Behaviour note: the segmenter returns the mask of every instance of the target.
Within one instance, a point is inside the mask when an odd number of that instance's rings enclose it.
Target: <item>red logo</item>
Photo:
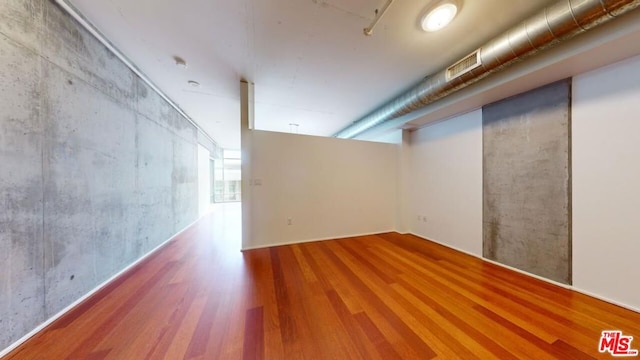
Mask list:
[[[604,353],[609,352],[612,356],[619,357],[625,357],[638,356],[638,350],[631,348],[632,336],[624,336],[621,331],[614,331],[611,330],[607,331],[603,331],[600,339],[599,352]]]

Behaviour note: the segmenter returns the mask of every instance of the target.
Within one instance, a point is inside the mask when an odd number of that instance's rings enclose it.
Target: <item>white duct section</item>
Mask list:
[[[490,41],[485,45],[446,69],[426,78],[418,84],[363,118],[348,126],[333,136],[341,138],[352,138],[372,127],[414,111],[504,69],[508,66],[532,56],[539,52],[556,45],[637,8],[640,4],[640,0],[562,0],[557,3],[544,9],[529,19]]]

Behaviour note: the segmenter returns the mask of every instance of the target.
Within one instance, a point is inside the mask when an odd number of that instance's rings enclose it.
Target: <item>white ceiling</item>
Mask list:
[[[239,81],[243,79],[255,83],[255,125],[256,129],[289,132],[291,123],[297,123],[300,134],[328,136],[361,117],[427,75],[446,67],[554,0],[464,0],[458,16],[450,26],[436,33],[426,33],[419,28],[419,18],[434,1],[395,0],[370,37],[363,36],[363,29],[373,21],[375,9],[383,6],[386,0],[76,0],[68,0],[164,92],[224,148],[239,148],[240,90]],[[174,56],[184,58],[188,64],[187,70],[175,66]],[[187,85],[190,79],[202,84],[198,89]]]

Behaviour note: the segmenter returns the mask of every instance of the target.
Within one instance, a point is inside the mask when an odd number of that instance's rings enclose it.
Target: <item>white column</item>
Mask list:
[[[243,80],[241,83],[241,165],[242,210],[242,249],[249,247],[252,241],[252,191],[253,188],[252,183],[252,132],[254,121],[254,84]]]
[[[410,131],[407,129],[402,129],[402,141],[398,144],[399,148],[398,153],[397,185],[396,230],[400,233],[407,233],[411,231],[410,225],[412,217],[410,215],[409,182],[410,177],[409,173],[410,151]]]
[[[205,147],[198,143],[198,187],[199,217],[204,215],[210,210],[210,199],[211,195],[210,191],[211,187],[210,153]]]

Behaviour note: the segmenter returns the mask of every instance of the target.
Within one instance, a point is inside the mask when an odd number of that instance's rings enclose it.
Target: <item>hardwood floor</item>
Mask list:
[[[620,330],[635,337],[632,348],[640,348],[640,314],[515,273],[418,238],[393,233],[242,252],[238,251],[237,232],[223,233],[219,228],[225,220],[214,214],[180,236],[147,261],[116,281],[7,356],[7,359],[403,359],[571,359],[612,358],[597,351],[601,330]]]

